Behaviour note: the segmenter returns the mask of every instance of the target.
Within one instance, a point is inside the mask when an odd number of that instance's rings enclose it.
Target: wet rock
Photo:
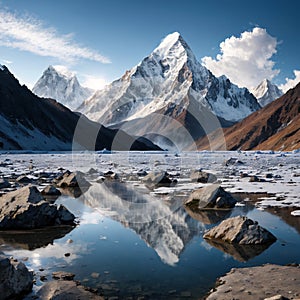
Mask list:
[[[206,187],[201,188],[197,190],[193,191],[189,198],[185,201],[185,205],[195,209],[228,209],[234,207],[236,203],[236,199],[233,198],[231,194],[227,192],[221,187],[217,184],[213,184]]]
[[[75,218],[73,214],[68,211],[65,207],[61,205],[58,207],[43,200],[43,198],[41,194],[35,186],[26,186],[18,190],[6,194],[0,197],[0,228],[7,229],[31,229],[60,224],[72,225]]]
[[[0,189],[9,188],[11,187],[11,185],[6,179],[2,178],[0,178]]]
[[[46,186],[41,192],[42,195],[53,196],[57,196],[61,195],[61,193],[57,188],[52,185],[48,185],[50,186]]]
[[[69,187],[87,187],[91,185],[84,177],[84,173],[83,173],[79,171],[74,172],[66,171],[62,176],[62,178],[57,182],[57,186],[60,187],[64,188]]]
[[[236,217],[230,218],[223,221],[217,226],[211,229],[202,236],[206,239],[212,239],[221,240],[230,243],[234,243],[246,245],[253,245],[273,243],[277,238],[271,233],[267,230],[258,225],[258,223],[246,217],[238,216]]]
[[[87,290],[82,286],[76,282],[72,281],[66,281],[60,280],[58,281],[53,281],[45,283],[40,289],[37,293],[38,299],[43,300],[53,299],[58,300],[74,300],[72,299],[81,300],[103,300],[104,298]]]
[[[167,172],[162,171],[158,171],[154,172],[151,172],[141,180],[146,185],[151,188],[156,187],[163,187],[161,186],[170,187],[171,185],[175,185],[177,181],[171,179],[169,174]]]
[[[26,266],[21,262],[11,260],[7,257],[0,251],[0,299],[15,299],[23,295],[28,293],[32,290],[33,282],[33,276],[32,272],[29,272]]]
[[[213,183],[217,181],[217,177],[213,174],[199,170],[195,170],[191,172],[190,177],[190,178],[192,182],[209,183]]]

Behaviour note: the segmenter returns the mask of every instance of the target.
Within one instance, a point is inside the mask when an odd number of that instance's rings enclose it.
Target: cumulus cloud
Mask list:
[[[300,81],[300,70],[294,70],[293,73],[294,71],[295,78],[293,79],[286,78],[286,83],[279,86],[279,87],[284,93],[288,91],[290,89],[295,87]]]
[[[90,88],[94,90],[100,90],[106,86],[109,82],[103,77],[88,75],[83,75],[83,80],[82,85],[86,87]]]
[[[86,59],[103,63],[110,63],[109,59],[92,49],[77,44],[73,39],[72,34],[63,35],[59,34],[55,28],[47,27],[40,21],[29,16],[23,17],[18,16],[7,11],[2,10],[0,13],[0,45],[21,50],[30,52],[42,56],[48,56],[58,58],[61,60],[69,62],[73,62],[80,59]]]
[[[220,44],[220,52],[215,59],[211,57],[206,57],[202,58],[202,63],[216,76],[226,75],[231,81],[241,87],[245,87],[252,89],[258,85],[262,80],[266,78],[271,80],[274,76],[278,75],[280,71],[274,68],[275,62],[270,59],[277,52],[276,48],[278,44],[277,39],[271,36],[267,33],[266,29],[256,27],[251,31],[245,31],[238,37],[232,36],[224,41]]]

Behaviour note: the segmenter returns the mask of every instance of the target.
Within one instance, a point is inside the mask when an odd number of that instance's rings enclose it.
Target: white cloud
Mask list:
[[[290,89],[295,87],[300,81],[300,70],[294,70],[293,73],[294,71],[295,78],[293,79],[286,78],[286,83],[279,86],[280,89],[285,93]]]
[[[3,64],[8,65],[13,63],[13,62],[9,60],[3,59],[2,62]]]
[[[101,89],[110,82],[103,77],[99,77],[90,75],[83,75],[83,80],[82,85],[86,87],[90,88],[94,90],[99,90]]]
[[[72,34],[64,35],[60,35],[55,28],[47,27],[40,21],[29,16],[21,17],[6,11],[0,11],[0,45],[21,50],[30,52],[42,56],[48,56],[58,58],[61,60],[69,62],[73,62],[79,59],[87,59],[103,63],[110,63],[109,59],[103,56],[96,51],[79,45],[72,39]]]
[[[202,58],[202,63],[216,76],[226,75],[231,81],[241,87],[246,87],[250,89],[257,86],[262,80],[266,78],[271,80],[274,76],[278,75],[280,71],[273,68],[275,64],[270,58],[277,52],[276,48],[278,44],[277,39],[269,35],[266,30],[255,26],[251,32],[246,31],[242,33],[240,37],[233,36],[227,39],[220,44],[220,52],[214,60],[212,57],[206,57]]]

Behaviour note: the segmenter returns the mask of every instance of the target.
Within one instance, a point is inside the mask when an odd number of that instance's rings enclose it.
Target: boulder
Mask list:
[[[0,189],[9,188],[11,187],[11,185],[6,179],[2,178],[0,178]]]
[[[83,173],[79,171],[74,172],[66,171],[62,176],[62,177],[58,179],[57,186],[60,187],[64,188],[69,187],[87,187],[91,185],[84,177],[84,173]]]
[[[43,300],[53,299],[58,300],[74,300],[72,299],[81,300],[103,300],[104,298],[87,290],[76,282],[72,281],[59,280],[55,280],[44,284],[37,293],[38,299]]]
[[[172,180],[167,172],[161,171],[157,171],[155,172],[151,172],[142,179],[142,182],[147,186],[151,188],[162,187],[162,186],[169,187],[172,185],[174,185],[178,182],[176,180]]]
[[[20,176],[16,178],[16,181],[19,183],[24,184],[28,184],[32,182],[32,180],[26,176],[24,175],[20,175]]]
[[[217,181],[217,177],[213,174],[199,170],[195,170],[191,172],[190,177],[190,178],[192,182],[209,183],[213,183]]]
[[[75,217],[65,207],[61,205],[58,207],[43,200],[43,198],[41,194],[35,186],[27,186],[12,192],[10,192],[0,197],[0,229],[30,229],[43,227],[47,226],[64,224],[73,226]]]
[[[225,167],[226,166],[241,165],[245,164],[237,158],[236,157],[232,157],[228,159],[224,162]]]
[[[238,244],[243,245],[256,245],[272,243],[276,241],[276,237],[271,233],[267,230],[258,225],[258,223],[244,216],[238,216],[227,219],[223,221],[217,226],[211,229],[205,233],[203,237],[206,239],[212,239],[221,240],[225,242]]]
[[[228,209],[234,207],[237,201],[233,198],[231,194],[227,192],[221,187],[217,184],[213,184],[193,191],[189,198],[185,201],[185,205],[195,209]]]
[[[29,271],[25,265],[21,262],[15,261],[10,259],[0,252],[0,299],[15,299],[20,297],[25,294],[29,293],[32,289],[33,285],[33,273]]]
[[[45,187],[41,192],[42,195],[53,196],[57,196],[61,195],[61,193],[57,188],[52,185],[49,185]]]

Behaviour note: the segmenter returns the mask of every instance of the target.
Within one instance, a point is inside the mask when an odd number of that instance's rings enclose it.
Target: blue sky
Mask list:
[[[172,0],[149,1],[139,0],[112,0],[108,1],[96,0],[62,0],[58,1],[38,0],[0,0],[0,64],[6,64],[19,80],[31,87],[49,65],[63,65],[76,72],[81,83],[94,86],[96,78],[100,86],[117,78],[138,63],[154,49],[167,34],[178,31],[190,46],[197,58],[219,76],[221,72],[240,85],[250,86],[263,76],[269,77],[277,85],[286,83],[286,78],[300,80],[299,50],[300,42],[298,13],[300,9],[300,1],[296,0],[256,1],[217,0],[213,1],[189,0],[182,1]],[[250,54],[246,63],[244,56]],[[219,46],[223,42],[222,50]],[[240,66],[237,70],[236,65]]]

